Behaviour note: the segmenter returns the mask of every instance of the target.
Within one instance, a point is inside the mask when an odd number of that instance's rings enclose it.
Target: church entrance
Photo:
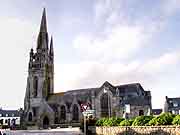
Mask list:
[[[45,116],[43,120],[43,128],[46,129],[49,127],[49,120],[47,116]]]

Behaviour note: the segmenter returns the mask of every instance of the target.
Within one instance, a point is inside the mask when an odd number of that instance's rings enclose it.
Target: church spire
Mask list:
[[[42,19],[41,19],[40,32],[44,32],[47,33],[47,29],[46,16],[46,11],[44,7],[43,12]]]
[[[37,46],[37,51],[39,49],[43,49],[48,50],[48,37],[47,26],[46,15],[46,11],[44,7],[41,21],[40,29],[38,37]]]

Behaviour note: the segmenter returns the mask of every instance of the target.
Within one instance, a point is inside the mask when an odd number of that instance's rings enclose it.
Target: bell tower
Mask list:
[[[38,112],[42,106],[42,104],[47,104],[46,102],[50,94],[54,93],[54,56],[53,43],[53,39],[51,36],[50,47],[49,46],[49,41],[47,29],[46,12],[45,8],[43,11],[40,27],[40,30],[38,35],[37,42],[36,50],[34,52],[33,47],[30,51],[30,54],[28,70],[27,85],[25,97],[24,102],[24,108],[25,112],[29,113],[30,112],[32,116],[35,120],[38,113]]]

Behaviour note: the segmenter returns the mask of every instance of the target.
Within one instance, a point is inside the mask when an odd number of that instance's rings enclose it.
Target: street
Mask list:
[[[7,134],[5,135],[78,135],[82,134],[80,130],[77,128],[61,128],[63,129],[48,130],[18,130],[16,131],[8,130],[2,132]]]

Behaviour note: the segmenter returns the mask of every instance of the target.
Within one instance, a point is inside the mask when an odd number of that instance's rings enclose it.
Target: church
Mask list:
[[[108,117],[123,117],[127,104],[129,107],[129,111],[128,116],[129,118],[141,115],[149,115],[152,109],[151,100],[151,92],[144,90],[140,83],[137,83],[118,85],[115,86],[106,81],[100,86],[95,88],[80,89],[65,91],[67,92],[54,93],[54,53],[53,40],[52,36],[49,43],[49,37],[47,28],[46,12],[44,8],[41,21],[39,34],[37,39],[37,43],[36,50],[31,49],[29,55],[30,55],[28,69],[27,85],[26,90],[24,101],[24,120],[26,125],[33,125],[45,128],[54,125],[58,125],[65,124],[70,125],[75,124],[79,124],[83,117],[81,105],[86,103],[90,109],[95,110],[95,118]]]

